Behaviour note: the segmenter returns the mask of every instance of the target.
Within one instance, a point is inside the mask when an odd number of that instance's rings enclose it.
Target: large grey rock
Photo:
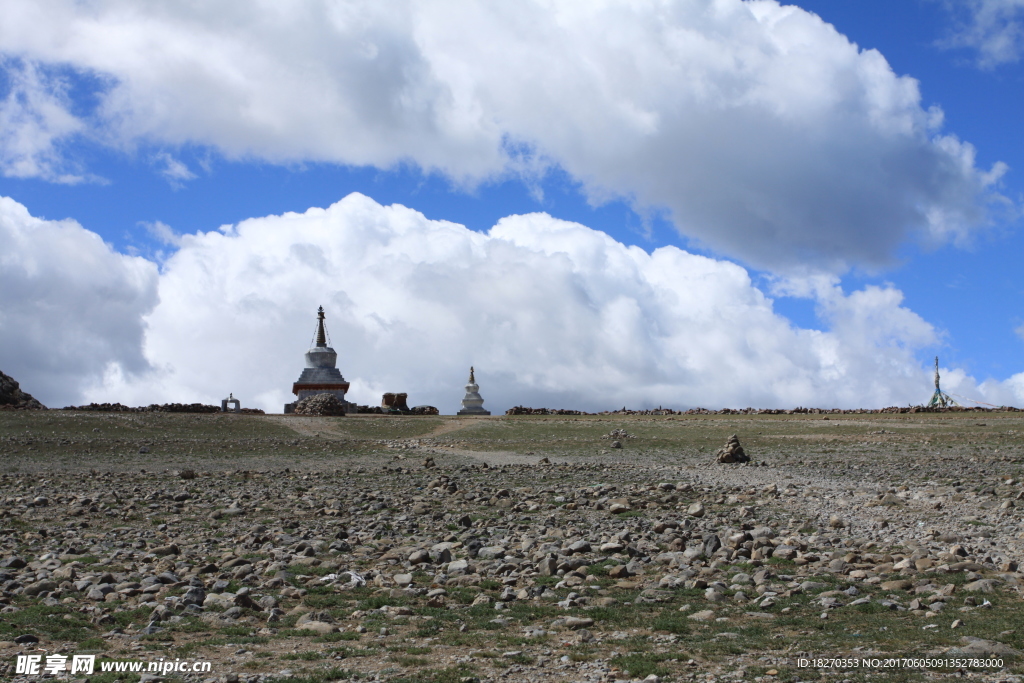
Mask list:
[[[961,645],[952,648],[946,651],[946,654],[954,656],[982,656],[986,655],[991,656],[1014,656],[1018,654],[1017,650],[1003,643],[974,637],[966,636],[961,639]]]

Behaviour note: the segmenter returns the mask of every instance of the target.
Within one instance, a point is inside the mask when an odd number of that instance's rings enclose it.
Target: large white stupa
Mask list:
[[[474,367],[471,367],[468,383],[465,388],[467,393],[462,401],[462,409],[458,411],[457,415],[491,415],[490,411],[483,409],[484,400],[479,393],[479,387],[475,381]]]
[[[298,380],[293,384],[292,393],[297,396],[297,400],[284,406],[284,413],[292,413],[297,402],[307,397],[325,393],[332,394],[348,409],[354,409],[354,405],[347,402],[345,396],[350,386],[336,366],[337,354],[334,349],[328,346],[328,340],[325,324],[325,314],[322,305],[318,310],[318,321],[314,344],[305,354],[305,366]]]

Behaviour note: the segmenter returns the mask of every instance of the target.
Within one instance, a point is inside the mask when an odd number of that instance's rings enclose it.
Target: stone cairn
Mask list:
[[[297,402],[294,409],[294,413],[298,415],[317,416],[345,416],[346,412],[344,404],[333,394],[327,393],[323,393],[308,397]]]
[[[727,441],[726,445],[717,452],[716,457],[718,463],[726,464],[729,463],[745,463],[750,461],[750,457],[746,455],[743,448],[740,444],[737,435],[731,435]]]

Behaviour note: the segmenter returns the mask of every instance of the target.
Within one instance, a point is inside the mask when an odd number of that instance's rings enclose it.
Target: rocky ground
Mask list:
[[[737,681],[970,679],[1017,682],[1023,672],[1016,655],[1024,646],[1019,562],[1024,562],[1024,457],[1020,413],[841,416],[531,416],[480,418],[359,416],[332,417],[12,412],[0,413],[0,679],[40,680],[14,672],[17,654],[96,653],[100,660],[209,660],[212,673],[168,676],[185,680],[578,681],[653,680]],[[715,453],[735,433],[750,463],[719,464]],[[893,668],[883,664],[891,658],[957,659],[953,666]],[[839,666],[800,666],[800,659],[845,658]],[[117,674],[96,674],[93,681],[115,680]]]

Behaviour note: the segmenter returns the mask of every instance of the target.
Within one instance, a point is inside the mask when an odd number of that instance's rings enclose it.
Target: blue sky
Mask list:
[[[1024,70],[1020,61],[980,68],[976,50],[946,44],[967,12],[967,2],[950,7],[939,1],[840,3],[825,1],[798,3],[827,20],[862,48],[879,50],[897,73],[910,75],[919,80],[924,103],[940,105],[945,114],[946,128],[976,146],[981,166],[1001,161],[1011,167],[1003,181],[1003,193],[1019,205],[1024,195],[1024,141],[1019,134],[1020,117],[1024,112]],[[935,352],[981,376],[1004,377],[1019,371],[1024,359],[1024,338],[1014,331],[1024,323],[1024,281],[1019,274],[1024,242],[1019,220],[1001,220],[967,248],[922,249],[909,244],[899,250],[901,265],[881,274],[881,278],[895,283],[906,296],[907,305],[946,333],[943,344]],[[854,288],[859,279],[847,279]]]
[[[768,296],[774,324],[787,326],[817,349],[818,360],[799,371],[783,368],[760,389],[726,393],[705,400],[683,388],[695,372],[723,373],[768,362],[754,353],[699,362],[697,353],[671,380],[643,367],[610,383],[635,383],[639,391],[607,399],[687,404],[753,402],[906,402],[936,353],[969,398],[1004,402],[1016,398],[1024,341],[1024,286],[1017,271],[1024,244],[1017,216],[1023,199],[1021,46],[997,40],[1024,12],[1011,0],[872,2],[797,2],[833,26],[837,35],[808,15],[777,6],[752,20],[748,6],[736,1],[640,5],[618,26],[616,4],[566,19],[531,4],[490,14],[475,3],[421,5],[413,22],[398,21],[404,3],[352,3],[350,17],[317,17],[311,4],[283,22],[268,17],[244,18],[234,4],[181,16],[166,8],[125,12],[120,3],[13,3],[9,28],[0,32],[2,117],[0,193],[45,222],[71,219],[108,244],[111,268],[152,263],[151,283],[138,285],[131,313],[102,329],[84,321],[81,334],[96,335],[97,362],[40,360],[18,311],[29,302],[56,312],[69,304],[58,286],[41,288],[12,248],[30,243],[23,223],[4,264],[9,292],[26,290],[0,319],[0,367],[55,402],[130,396],[137,402],[216,396],[217,388],[187,377],[188,355],[170,361],[153,355],[174,278],[192,261],[180,236],[335,203],[354,192],[484,233],[506,217],[543,211],[556,221],[571,221],[649,253],[670,246],[745,270],[752,284],[742,297]],[[601,407],[593,386],[564,367],[556,387],[507,349],[492,349],[494,381],[508,384],[506,403],[571,401]],[[418,384],[416,366],[393,370],[382,350],[345,374],[363,376],[364,401],[380,388],[373,374],[416,386],[437,403],[449,395]],[[647,312],[640,329],[667,328],[693,311]],[[427,69],[448,95],[421,94],[417,69]],[[635,63],[636,74],[591,74],[590,65]],[[879,352],[881,366],[837,363],[829,354],[867,357]],[[280,402],[280,391],[257,383],[249,389],[270,407]],[[709,103],[750,87],[720,118]],[[379,103],[394,91],[415,102],[406,112]],[[488,31],[519,63],[488,52]],[[519,248],[547,253],[549,239],[540,234]],[[361,56],[380,64],[382,54],[394,61],[361,74]],[[895,293],[869,312],[864,302],[881,291]],[[308,51],[291,61],[291,40],[308,41]],[[894,366],[900,389],[878,388]],[[685,33],[678,49],[658,26]],[[707,295],[721,311],[735,302],[717,293]],[[539,358],[563,339],[537,340]],[[887,73],[864,50],[877,50],[893,72]],[[84,279],[68,275],[69,288],[90,290]],[[106,285],[97,285],[95,305],[101,308]],[[955,136],[954,147],[941,147],[941,136]],[[388,324],[412,324],[396,312]],[[844,36],[861,50],[844,50]]]

